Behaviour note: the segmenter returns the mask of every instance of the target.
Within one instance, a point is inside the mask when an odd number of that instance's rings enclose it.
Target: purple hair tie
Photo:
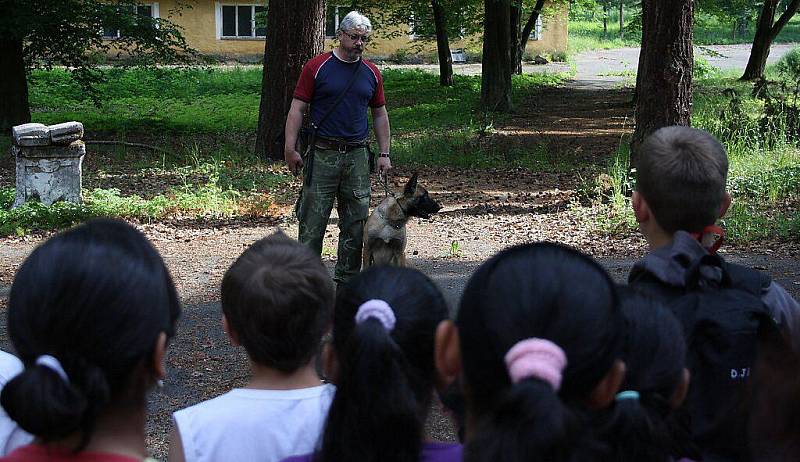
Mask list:
[[[505,362],[511,381],[515,384],[527,378],[537,378],[550,384],[558,392],[562,379],[562,373],[567,363],[567,357],[563,350],[557,345],[549,340],[538,338],[530,338],[517,343],[505,354]]]
[[[366,320],[372,318],[378,320],[387,332],[391,332],[395,328],[396,318],[392,309],[388,303],[382,300],[377,299],[373,299],[367,301],[360,305],[356,314],[355,317],[356,324],[361,324]]]

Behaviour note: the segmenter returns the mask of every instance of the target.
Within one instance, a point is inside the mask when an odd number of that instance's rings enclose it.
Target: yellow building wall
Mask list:
[[[160,17],[171,21],[183,28],[183,33],[188,45],[202,54],[234,59],[259,59],[263,57],[265,43],[263,38],[217,38],[217,5],[254,4],[266,4],[266,1],[198,0],[191,1],[181,0],[158,0]],[[543,12],[542,40],[529,40],[527,48],[529,53],[564,53],[567,48],[567,6],[547,9]],[[392,56],[400,49],[412,54],[419,50],[426,54],[435,55],[435,41],[420,42],[409,37],[407,28],[402,28],[400,36],[392,38],[381,37],[381,31],[375,31],[374,39],[367,48],[365,56],[383,58]],[[451,49],[462,48],[480,51],[480,36],[451,41]],[[335,45],[333,39],[325,39],[325,49],[332,49]]]

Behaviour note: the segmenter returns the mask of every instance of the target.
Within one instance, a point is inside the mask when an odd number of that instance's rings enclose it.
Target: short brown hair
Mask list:
[[[318,256],[308,248],[279,231],[256,242],[243,252],[227,271],[222,279],[221,298],[222,309],[230,326],[247,352],[251,360],[258,364],[289,373],[308,363],[316,352],[321,338],[330,321],[334,298],[334,286],[330,275]]]
[[[669,234],[681,230],[689,232],[700,232],[705,227],[714,223],[718,217],[725,192],[728,167],[728,161],[725,149],[712,135],[705,131],[683,126],[672,126],[659,129],[649,136],[640,147],[637,168],[637,189],[647,202],[658,224]]]

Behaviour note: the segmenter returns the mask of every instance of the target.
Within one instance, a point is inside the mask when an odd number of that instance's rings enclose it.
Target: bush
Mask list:
[[[694,58],[694,78],[701,79],[712,77],[718,74],[719,69],[709,63],[705,58],[695,55]]]
[[[800,47],[793,49],[786,54],[776,63],[775,68],[784,80],[794,83],[800,82]]]

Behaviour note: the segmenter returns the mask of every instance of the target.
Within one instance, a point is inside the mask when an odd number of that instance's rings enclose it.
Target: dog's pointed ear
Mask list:
[[[416,190],[417,186],[418,173],[415,172],[405,185],[404,191],[404,195],[409,196],[413,196]]]

